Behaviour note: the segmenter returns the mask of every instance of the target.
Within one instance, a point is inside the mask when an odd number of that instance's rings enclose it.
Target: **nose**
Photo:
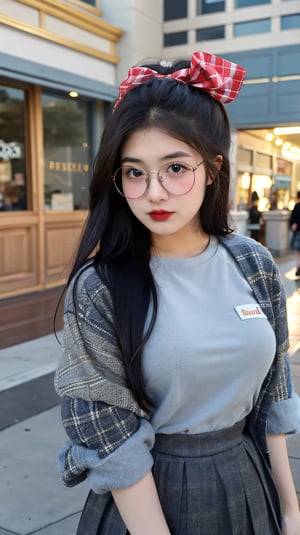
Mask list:
[[[147,197],[149,201],[153,202],[157,202],[161,200],[166,200],[168,197],[168,193],[164,188],[162,184],[163,184],[163,182],[160,176],[159,172],[155,171],[148,173],[148,180]],[[153,175],[155,176],[150,176]]]

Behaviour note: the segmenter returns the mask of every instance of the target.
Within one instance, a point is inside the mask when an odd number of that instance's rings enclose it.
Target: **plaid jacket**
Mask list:
[[[93,267],[89,266],[80,274],[76,288],[78,306],[76,318],[74,306],[74,282],[68,289],[65,302],[64,327],[64,349],[55,378],[55,387],[62,400],[62,421],[70,440],[66,443],[59,456],[59,467],[63,483],[68,486],[75,485],[96,471],[100,479],[107,467],[119,456],[125,459],[137,436],[147,444],[147,451],[141,461],[139,477],[151,468],[152,460],[149,450],[153,446],[154,434],[148,416],[139,406],[127,386],[117,336],[114,330],[114,317],[111,297],[107,288],[99,278]],[[288,335],[285,296],[277,267],[267,249],[253,240],[237,235],[220,238],[220,242],[234,258],[252,289],[257,300],[275,332],[277,348],[273,364],[264,382],[255,407],[248,417],[248,427],[254,439],[267,459],[266,434],[266,423],[269,433],[288,433],[300,430],[300,402],[293,390],[287,354],[288,346]],[[124,480],[115,481],[115,486],[127,486],[137,480],[136,474],[124,474]],[[104,492],[114,487],[108,475],[107,483],[94,483],[94,491]]]

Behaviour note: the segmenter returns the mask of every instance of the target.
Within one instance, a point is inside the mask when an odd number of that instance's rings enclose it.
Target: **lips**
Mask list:
[[[161,210],[157,210],[159,211],[155,211],[149,212],[149,216],[154,220],[157,221],[162,221],[166,220],[173,215],[174,212],[172,212]]]

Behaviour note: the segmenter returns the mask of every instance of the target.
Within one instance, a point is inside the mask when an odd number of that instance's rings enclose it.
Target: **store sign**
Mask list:
[[[291,178],[290,176],[278,175],[274,175],[274,188],[275,190],[282,189],[289,189],[290,187],[291,182]]]
[[[0,140],[0,159],[7,161],[8,160],[16,159],[20,159],[22,156],[22,151],[21,146],[17,143],[13,142],[7,143],[3,140]]]
[[[77,173],[88,173],[89,171],[89,165],[86,163],[76,162],[58,161],[50,160],[48,163],[48,169],[49,171],[53,171]]]
[[[289,161],[281,158],[277,158],[277,175],[281,175],[289,177],[291,177],[292,173],[292,163]]]

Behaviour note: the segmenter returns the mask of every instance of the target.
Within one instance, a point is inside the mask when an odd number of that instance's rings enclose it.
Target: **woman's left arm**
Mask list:
[[[279,434],[277,435],[268,435],[267,438],[268,445],[273,476],[277,487],[282,509],[284,535],[300,535],[300,514],[298,501],[289,461],[285,434]]]

